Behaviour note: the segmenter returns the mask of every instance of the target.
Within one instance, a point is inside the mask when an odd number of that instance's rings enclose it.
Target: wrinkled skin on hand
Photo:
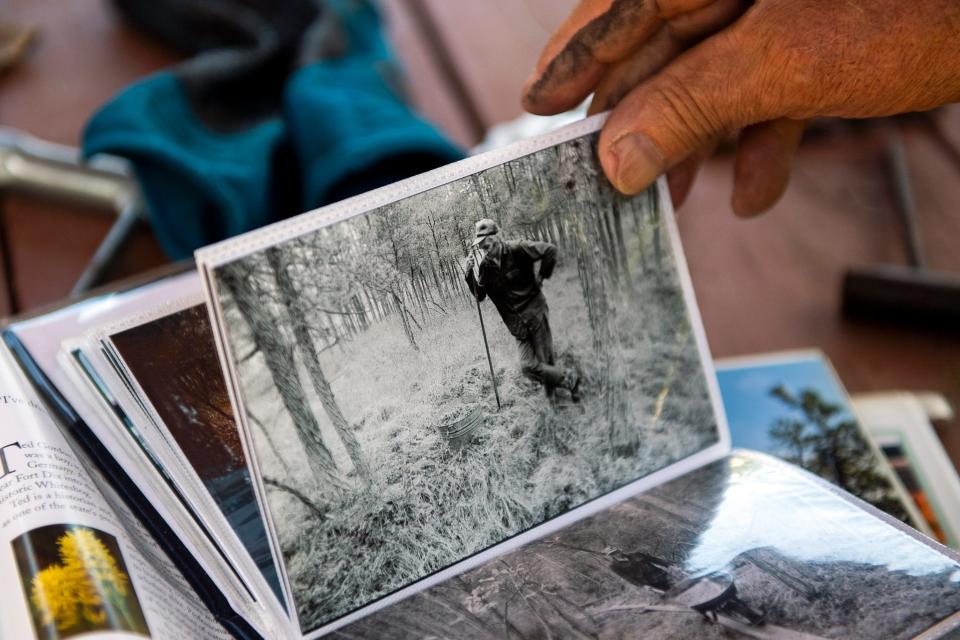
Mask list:
[[[682,202],[702,161],[719,141],[739,130],[732,205],[738,215],[754,215],[772,206],[785,190],[794,153],[801,139],[804,120],[815,116],[874,117],[929,109],[960,99],[960,0],[583,0],[549,41],[523,93],[524,106],[533,113],[550,114],[570,109],[594,91],[591,113],[613,108],[600,136],[599,155],[608,178],[623,193],[638,193],[666,170],[675,203]]]

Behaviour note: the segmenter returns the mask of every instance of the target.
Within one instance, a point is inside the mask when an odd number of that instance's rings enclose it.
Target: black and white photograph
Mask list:
[[[934,630],[960,607],[960,564],[802,476],[797,469],[755,454],[735,454],[651,490],[380,611],[334,633],[339,640],[404,640],[418,638],[457,638],[463,640],[570,638],[646,638],[819,640],[831,638],[900,640],[927,633],[926,638],[947,637],[949,629]]]
[[[302,630],[306,633],[455,563],[719,442],[720,430],[707,381],[699,324],[692,322],[668,211],[656,187],[632,198],[619,195],[600,175],[595,155],[596,135],[588,135],[531,153],[328,226],[309,231],[215,267],[212,279],[239,399]]]

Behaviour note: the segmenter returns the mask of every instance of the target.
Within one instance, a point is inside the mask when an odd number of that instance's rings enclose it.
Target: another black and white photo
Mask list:
[[[435,637],[482,640],[493,638],[762,638],[784,640],[822,640],[827,638],[890,639],[951,637],[960,601],[960,563],[866,513],[799,470],[760,454],[746,452],[712,463],[500,557],[335,632],[339,640],[402,640]]]
[[[693,314],[667,202],[656,188],[631,198],[616,193],[598,173],[594,133],[511,159],[333,224],[305,230],[211,269],[223,333],[246,429],[302,630],[307,633],[374,601],[612,491],[717,444],[721,439],[699,325]]]

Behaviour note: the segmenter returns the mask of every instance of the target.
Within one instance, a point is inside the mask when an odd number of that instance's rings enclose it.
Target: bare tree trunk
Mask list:
[[[615,328],[615,308],[611,305],[612,279],[616,269],[610,270],[612,254],[608,251],[595,251],[599,247],[609,250],[613,236],[604,225],[603,212],[583,215],[611,196],[603,189],[610,189],[590,167],[595,165],[586,161],[584,154],[593,153],[593,149],[585,146],[582,142],[574,141],[558,148],[561,167],[568,171],[565,185],[577,205],[567,212],[565,221],[568,226],[570,241],[574,246],[578,262],[578,270],[592,332],[594,349],[598,357],[600,386],[605,389],[605,412],[611,449],[621,455],[630,455],[635,449],[637,435],[625,418],[626,409],[625,370],[619,335]]]
[[[619,284],[619,277],[620,273],[618,267],[620,256],[616,241],[615,235],[611,228],[610,219],[610,212],[605,208],[598,213],[603,223],[601,233],[605,239],[608,250],[605,261],[607,265],[614,283]]]
[[[295,430],[306,455],[310,469],[318,486],[332,486],[340,490],[344,485],[332,456],[322,439],[320,429],[305,397],[297,370],[293,348],[284,341],[282,331],[278,331],[277,326],[282,321],[269,311],[269,305],[265,303],[251,285],[245,272],[239,272],[243,265],[237,264],[221,270],[220,279],[230,292],[251,331],[256,346],[263,354],[274,384],[291,419]]]
[[[625,280],[628,289],[632,290],[633,286],[625,240],[623,230],[623,225],[619,197],[617,197],[612,204],[613,209],[614,227],[616,236],[616,240],[619,250],[620,264]]]
[[[257,418],[250,410],[247,410],[247,415],[253,424],[258,427],[261,433],[267,442],[270,449],[274,456],[283,468],[285,476],[289,476],[291,471],[287,462],[280,454],[271,436],[262,421]]]
[[[365,331],[365,330],[369,329],[370,324],[366,310],[358,295],[354,294],[351,298],[351,302],[355,312],[361,330]]]
[[[281,251],[275,248],[267,250],[267,258],[274,271],[284,304],[292,321],[293,330],[311,380],[313,388],[319,398],[327,416],[346,448],[357,474],[365,481],[369,480],[370,472],[357,438],[341,411],[320,364],[315,345],[309,333],[306,314],[301,304],[302,298],[298,293],[281,259]]]
[[[439,239],[436,232],[437,220],[431,215],[428,219],[428,225],[430,229],[435,251],[436,260],[430,260],[430,268],[434,283],[441,298],[452,299],[455,294],[448,285],[453,284],[445,282],[443,277],[444,271],[444,260],[439,243]]]
[[[438,293],[441,299],[450,299],[453,297],[449,290],[446,282],[442,279],[438,273],[438,265],[442,270],[442,264],[439,265],[431,260],[430,267],[430,271],[434,286]]]
[[[413,296],[421,315],[421,322],[425,324],[427,311],[426,298],[426,293],[421,285],[414,266],[411,264],[409,271],[410,281],[410,286]]]
[[[395,290],[391,289],[390,293],[397,308],[397,312],[400,317],[401,323],[405,334],[410,344],[415,351],[419,351],[419,347],[416,342],[415,338],[409,319],[411,317],[404,304]]]
[[[648,193],[649,204],[647,208],[653,238],[655,266],[658,281],[660,281],[662,274],[662,258],[661,235],[661,223],[658,212],[657,203],[658,196],[656,190],[650,189]]]
[[[581,143],[575,141],[558,148],[561,166],[569,170],[569,178],[565,181],[565,185],[576,205],[567,209],[566,221],[571,231],[571,239],[577,259],[581,285],[593,336],[593,345],[596,352],[601,355],[610,347],[611,327],[607,290],[605,257],[594,248],[604,247],[600,222],[597,214],[590,210],[596,206],[594,184],[597,179],[593,172],[584,172],[583,168],[589,166],[582,158]]]
[[[410,310],[416,311],[419,305],[415,288],[412,282],[400,277],[400,286],[401,300],[409,300],[409,303],[404,305],[410,323],[415,326],[418,330],[422,330],[422,324],[418,322],[413,314]],[[422,318],[422,309],[421,316]]]
[[[368,303],[373,311],[374,316],[377,322],[382,322],[385,317],[385,313],[379,297],[371,293],[368,289],[364,287],[363,292],[368,301]]]
[[[427,294],[427,300],[434,310],[442,314],[446,314],[446,310],[441,303],[443,296],[442,290],[437,281],[435,269],[433,272],[433,287],[426,273],[421,266],[419,269],[419,275],[421,286]],[[433,270],[432,260],[430,266]]]
[[[480,175],[475,174],[470,177],[470,179],[473,184],[475,193],[481,208],[483,218],[490,218],[490,213],[489,215],[487,200],[485,196]]]

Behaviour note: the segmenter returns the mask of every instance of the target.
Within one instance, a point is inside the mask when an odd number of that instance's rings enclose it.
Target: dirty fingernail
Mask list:
[[[534,71],[527,79],[523,86],[521,94],[522,100],[524,107],[528,109],[536,107],[536,86],[542,76]]]
[[[524,83],[522,91],[524,95],[526,95],[539,78],[539,74],[533,71],[528,77]]]
[[[649,137],[641,133],[631,133],[618,138],[611,146],[609,150],[612,158],[608,171],[616,188],[626,194],[637,194],[652,183],[665,169],[665,160],[663,155]]]

